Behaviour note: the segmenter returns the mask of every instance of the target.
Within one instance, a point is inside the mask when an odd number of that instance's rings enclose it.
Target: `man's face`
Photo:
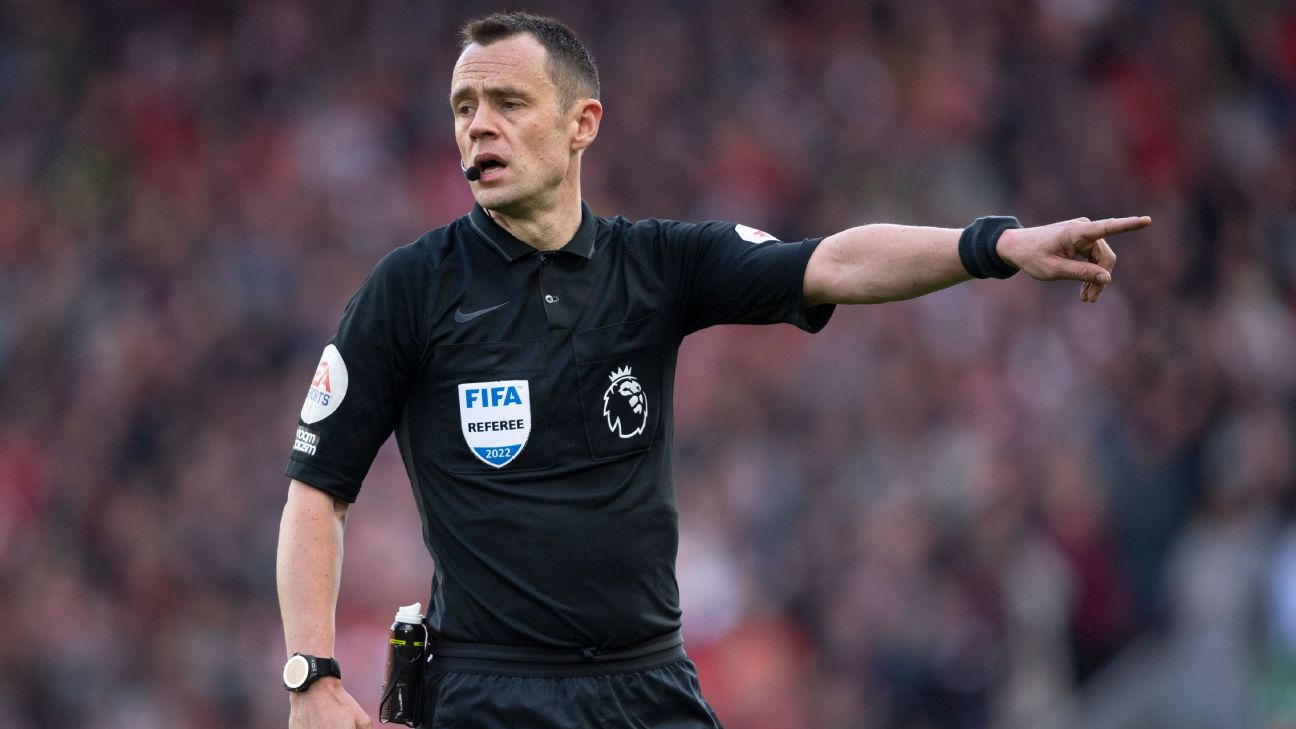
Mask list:
[[[572,173],[572,136],[575,126],[560,107],[559,92],[547,73],[547,51],[532,35],[523,33],[485,46],[473,44],[464,49],[453,71],[450,101],[455,117],[456,138],[462,160],[481,169],[481,178],[472,184],[474,196],[484,208],[514,215],[522,214],[545,204],[548,196]]]

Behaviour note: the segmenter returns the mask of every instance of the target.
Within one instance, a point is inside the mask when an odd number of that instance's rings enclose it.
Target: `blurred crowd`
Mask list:
[[[686,340],[679,365],[675,451],[682,534],[679,564],[686,637],[706,694],[729,729],[1002,729],[1051,726],[1217,728],[1296,727],[1296,7],[1276,0],[866,0],[609,3],[544,0],[529,6],[572,24],[600,62],[606,114],[600,138],[585,158],[584,195],[598,214],[744,222],[794,240],[873,221],[962,227],[979,214],[1013,213],[1030,225],[1081,216],[1152,215],[1153,227],[1112,242],[1121,260],[1100,303],[1082,306],[1077,285],[976,281],[911,302],[839,309],[826,331],[812,337],[789,328],[721,327]],[[7,0],[0,9],[0,725],[9,728],[284,727],[287,713],[273,561],[293,425],[319,354],[350,295],[384,252],[466,212],[472,200],[458,167],[446,94],[462,21],[491,7],[417,0],[212,2]],[[350,690],[375,713],[391,612],[426,595],[431,573],[404,471],[388,444],[350,514],[337,650]]]

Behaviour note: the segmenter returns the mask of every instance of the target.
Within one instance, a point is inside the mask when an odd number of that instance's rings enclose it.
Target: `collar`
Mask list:
[[[475,203],[468,217],[472,228],[485,242],[507,260],[511,262],[538,250],[534,247],[516,238],[496,223],[480,205]],[[587,259],[593,258],[596,228],[595,219],[589,206],[582,201],[581,206],[582,216],[580,225],[575,235],[566,245],[554,252],[574,254]]]

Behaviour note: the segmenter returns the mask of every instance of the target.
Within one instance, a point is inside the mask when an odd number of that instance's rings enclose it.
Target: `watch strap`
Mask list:
[[[316,679],[327,676],[331,676],[341,679],[342,677],[339,663],[333,656],[326,658],[314,658],[313,663],[314,667],[313,674],[310,680]]]

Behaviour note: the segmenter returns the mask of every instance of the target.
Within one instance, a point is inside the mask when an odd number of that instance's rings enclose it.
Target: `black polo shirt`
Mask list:
[[[786,244],[744,225],[596,217],[583,205],[580,229],[563,249],[545,254],[512,237],[480,208],[385,256],[349,303],[315,373],[285,474],[348,502],[355,499],[376,452],[394,429],[423,520],[425,542],[435,562],[431,621],[444,639],[508,645],[612,649],[652,639],[679,627],[680,611],[674,569],[677,547],[677,513],[671,469],[673,385],[678,347],[685,335],[714,324],[787,322],[812,332],[825,326],[833,307],[802,308],[804,270],[818,239]]]

